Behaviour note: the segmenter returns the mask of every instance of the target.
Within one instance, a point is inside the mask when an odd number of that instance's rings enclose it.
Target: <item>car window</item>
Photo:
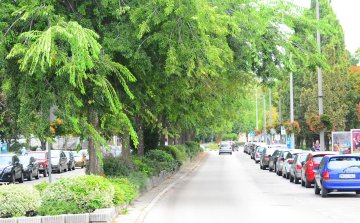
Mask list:
[[[357,166],[360,166],[360,156],[359,158],[351,157],[333,157],[335,158],[330,158],[328,165],[328,168],[331,169],[336,169],[353,168],[360,168]]]
[[[287,156],[289,153],[288,151],[285,151],[283,152],[281,157],[283,158]]]
[[[45,154],[46,153],[31,153],[26,155],[31,155],[32,156],[36,159],[46,159]]]
[[[325,155],[318,155],[313,157],[312,158],[313,162],[316,163],[320,163],[322,159]]]
[[[263,147],[259,147],[258,149],[257,147],[257,152],[260,153],[261,153],[265,150],[264,149]]]
[[[322,170],[324,168],[326,159],[322,158],[324,159],[321,160],[320,167]]]
[[[30,157],[26,156],[20,156],[19,159],[20,159],[20,163],[24,164],[25,165],[29,165],[30,161]]]
[[[267,148],[266,150],[266,154],[272,155],[276,149],[274,148]]]
[[[220,147],[229,147],[230,146],[229,143],[222,143],[221,142]]]
[[[311,154],[308,154],[306,157],[305,162],[306,160],[306,162],[310,160]]]
[[[306,158],[311,154],[307,155],[302,155],[298,158],[300,163],[306,160]]]
[[[12,156],[0,156],[0,165],[11,165],[13,163],[13,159]]]
[[[51,158],[57,158],[61,157],[61,151],[53,151],[55,150],[51,151]]]

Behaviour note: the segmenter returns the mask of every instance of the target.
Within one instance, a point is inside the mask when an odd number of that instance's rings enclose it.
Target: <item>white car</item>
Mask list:
[[[231,142],[221,142],[221,144],[219,146],[219,155],[221,155],[221,153],[230,153],[231,156],[232,154],[232,147],[230,143]]]

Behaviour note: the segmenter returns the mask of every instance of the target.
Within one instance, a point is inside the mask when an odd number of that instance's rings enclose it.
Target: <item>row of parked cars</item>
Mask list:
[[[28,152],[23,156],[19,156],[15,154],[0,154],[0,182],[14,183],[17,181],[22,184],[25,178],[29,181],[34,179],[39,179],[41,173],[44,178],[48,176],[49,171],[56,172],[60,173],[64,171],[65,172],[75,170],[75,167],[79,167],[83,168],[86,164],[87,158],[87,151],[83,150],[76,152],[57,150],[51,150],[51,166],[50,168],[49,161],[48,151],[34,151]]]
[[[327,151],[317,152],[294,149],[289,149],[284,145],[267,145],[263,143],[246,143],[244,146],[244,153],[250,154],[250,158],[259,164],[260,169],[264,170],[268,169],[271,172],[275,172],[277,175],[289,180],[289,182],[297,184],[309,188],[314,184],[314,193],[319,194],[323,197],[327,197],[330,192],[356,192],[356,194],[360,194],[360,156],[356,155],[346,155],[335,152]]]

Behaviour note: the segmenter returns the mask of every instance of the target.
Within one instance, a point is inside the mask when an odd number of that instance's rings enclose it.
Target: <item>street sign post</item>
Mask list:
[[[290,149],[291,149],[291,137],[287,137],[287,148]]]
[[[281,135],[286,135],[286,130],[284,126],[281,126]]]
[[[251,131],[250,134],[251,137],[255,136],[255,132],[253,131]]]

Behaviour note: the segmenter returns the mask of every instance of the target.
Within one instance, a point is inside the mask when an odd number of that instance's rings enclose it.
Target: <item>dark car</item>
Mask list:
[[[278,168],[276,165],[276,164],[281,153],[281,152],[285,150],[286,149],[276,149],[275,151],[269,159],[269,170],[270,172],[274,170],[276,171],[274,172],[277,172],[277,168]]]
[[[75,170],[75,160],[72,152],[70,151],[64,151],[65,154],[68,160],[68,169],[69,171],[74,170]]]
[[[276,148],[265,148],[263,151],[262,155],[261,153],[260,164],[260,169],[266,170],[266,169],[269,165],[269,160],[273,153],[275,152]]]
[[[51,153],[51,167],[52,171],[56,171],[59,173],[63,172],[61,171],[67,172],[68,168],[68,162],[67,158],[65,154],[62,150],[52,150]]]
[[[35,158],[31,156],[20,156],[19,158],[21,163],[23,167],[24,178],[27,178],[28,181],[32,181],[32,178],[35,177],[35,179],[39,179],[39,166]]]
[[[48,173],[49,173],[50,169],[48,165],[48,156],[46,151],[31,151],[33,152],[28,152],[24,155],[27,156],[33,156],[36,160],[39,166],[39,171],[41,175],[42,173],[44,177],[47,177]]]
[[[23,183],[24,179],[23,168],[17,155],[15,154],[1,154],[0,157],[0,182],[4,182],[15,183],[17,179],[18,182],[19,180],[19,183]]]

